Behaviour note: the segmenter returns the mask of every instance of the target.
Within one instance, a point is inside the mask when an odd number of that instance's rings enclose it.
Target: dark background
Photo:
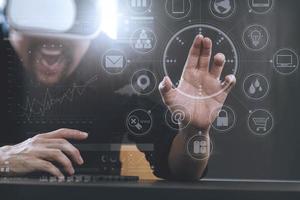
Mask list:
[[[248,0],[236,0],[236,11],[233,16],[227,19],[217,19],[209,11],[209,0],[192,0],[193,7],[190,15],[182,20],[173,20],[167,16],[164,9],[166,1],[160,0],[153,0],[152,12],[145,15],[154,16],[154,20],[151,24],[135,23],[137,27],[142,26],[153,27],[158,39],[156,48],[152,53],[145,55],[138,55],[131,51],[130,47],[118,44],[112,45],[123,48],[129,58],[133,61],[121,76],[113,77],[111,81],[117,80],[116,86],[120,88],[130,82],[130,78],[136,69],[142,66],[152,69],[161,81],[163,74],[162,56],[166,45],[172,35],[187,25],[201,23],[212,25],[227,33],[234,43],[239,53],[239,70],[237,76],[237,85],[227,100],[226,104],[233,108],[237,116],[237,122],[234,128],[228,133],[211,132],[214,149],[209,164],[208,178],[223,178],[262,179],[284,179],[295,180],[300,179],[300,135],[299,126],[300,122],[299,95],[299,69],[291,75],[285,76],[276,72],[269,61],[277,50],[283,48],[290,48],[300,55],[300,28],[299,24],[300,14],[300,2],[296,0],[274,0],[274,5],[271,11],[266,14],[259,14],[249,13]],[[251,133],[247,125],[248,112],[255,109],[266,109],[272,112],[274,119],[274,128],[271,133],[263,137],[258,137]],[[242,34],[245,28],[253,24],[260,24],[267,28],[270,34],[270,43],[264,50],[256,52],[246,49],[242,43]],[[243,92],[242,85],[245,78],[251,73],[261,73],[269,80],[271,88],[267,97],[259,101],[249,100]],[[161,103],[157,89],[154,94],[148,97]]]
[[[239,57],[239,67],[237,77],[237,85],[226,102],[236,113],[237,117],[237,122],[234,128],[227,133],[220,133],[213,131],[211,135],[213,143],[213,153],[210,160],[208,178],[217,178],[268,179],[288,179],[295,180],[300,179],[300,142],[299,119],[300,112],[299,107],[299,69],[292,74],[287,76],[277,73],[269,61],[272,60],[274,53],[281,48],[288,48],[293,49],[299,56],[300,48],[300,33],[299,18],[300,2],[296,0],[274,0],[272,9],[267,14],[261,14],[249,13],[248,0],[236,0],[236,12],[230,17],[226,19],[219,19],[215,17],[209,12],[209,0],[192,1],[193,7],[189,16],[181,20],[174,20],[166,16],[164,9],[165,1],[153,1],[153,6],[152,11],[155,18],[154,23],[158,37],[158,45],[152,60],[162,60],[163,51],[168,41],[172,36],[171,32],[175,33],[181,29],[188,25],[200,23],[213,25],[228,34],[233,41],[238,51]],[[248,130],[247,121],[249,110],[265,109],[270,111],[274,118],[274,127],[272,132],[263,137],[256,136]],[[259,24],[264,26],[270,32],[270,41],[268,46],[260,51],[249,51],[242,43],[242,35],[245,28],[253,24]],[[243,91],[243,81],[251,73],[259,73],[265,76],[268,80],[270,84],[270,92],[266,97],[258,101],[251,100],[246,97]],[[162,63],[156,63],[160,67],[159,72],[162,73]]]

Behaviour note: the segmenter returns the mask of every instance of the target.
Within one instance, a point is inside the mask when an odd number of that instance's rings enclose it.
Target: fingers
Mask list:
[[[171,89],[172,91],[172,83],[169,77],[165,76],[167,77],[164,77],[163,81],[161,82],[159,86],[159,90],[161,93],[162,94],[168,93]]]
[[[39,135],[40,137],[48,139],[62,138],[67,139],[79,140],[83,140],[87,138],[89,134],[81,131],[70,129],[60,129],[52,132]]]
[[[186,63],[185,68],[196,68],[198,66],[200,54],[201,52],[203,36],[201,35],[197,35],[195,38],[193,43],[190,49],[188,57]]]
[[[80,154],[79,150],[75,148],[72,144],[69,143],[66,139],[82,140],[87,138],[89,134],[77,130],[67,129],[60,129],[55,131],[48,133],[38,135],[33,138],[33,143],[41,147],[42,151],[38,150],[36,155],[38,158],[53,162],[56,162],[62,166],[67,173],[71,175],[75,173],[71,160],[80,165],[84,162]]]
[[[214,58],[214,62],[212,67],[210,71],[211,75],[215,78],[219,80],[223,70],[225,63],[225,58],[224,54],[221,53],[217,54]]]
[[[64,176],[61,171],[50,162],[48,161],[37,159],[36,160],[32,162],[32,167],[37,171],[46,172],[54,176],[59,178],[60,180],[64,180]]]
[[[58,149],[65,153],[67,156],[71,158],[71,160],[79,165],[82,165],[84,162],[80,153],[80,151],[67,141],[63,139],[50,139],[46,145],[47,148]]]
[[[200,56],[198,67],[198,69],[199,69],[203,71],[208,71],[209,69],[209,65],[211,57],[212,51],[212,43],[211,39],[210,39],[206,37],[206,38],[203,39],[202,43],[202,47],[201,51]]]
[[[166,76],[160,84],[159,86],[159,90],[162,98],[165,104],[169,103],[167,101],[167,94],[171,92],[173,90],[172,85],[172,83],[169,77]]]
[[[64,168],[65,172],[66,172],[70,175],[72,175],[76,172],[75,171],[70,160],[66,157],[67,156],[60,151],[61,150],[55,149],[43,149],[38,151],[40,151],[40,153],[38,156],[38,158],[49,161],[58,163],[60,165]]]
[[[225,93],[228,94],[232,89],[235,85],[236,83],[236,79],[234,75],[229,75],[225,77],[225,81],[222,83],[222,87],[223,87]]]

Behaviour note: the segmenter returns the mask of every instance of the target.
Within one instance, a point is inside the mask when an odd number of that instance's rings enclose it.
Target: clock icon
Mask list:
[[[225,76],[232,74],[236,75],[238,71],[238,63],[239,58],[236,47],[228,35],[221,30],[213,26],[205,24],[195,24],[186,27],[180,30],[175,34],[171,38],[167,44],[164,51],[163,60],[163,66],[165,75],[170,77],[173,83],[173,87],[177,87],[179,83],[189,50],[193,42],[195,37],[199,34],[203,35],[212,39],[213,45],[213,50],[212,55],[216,55],[218,53],[223,53],[226,57],[226,61],[224,69],[220,80],[224,80]],[[218,95],[224,91],[220,90],[215,93],[208,96],[191,96],[180,91],[184,95],[197,99],[204,99],[213,97]]]

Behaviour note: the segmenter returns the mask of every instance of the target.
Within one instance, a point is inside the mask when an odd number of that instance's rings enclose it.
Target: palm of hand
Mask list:
[[[186,118],[184,119],[183,123],[190,124],[195,127],[205,130],[208,130],[210,126],[217,116],[227,97],[228,93],[234,84],[235,83],[235,79],[233,75],[226,77],[223,83],[219,80],[224,64],[224,56],[220,54],[216,56],[211,70],[209,70],[209,66],[211,47],[209,39],[206,45],[204,39],[200,38],[196,38],[192,47],[184,70],[182,76],[182,78],[177,88],[169,88],[168,91],[161,89],[161,93],[164,101],[171,111],[171,112],[175,112],[175,106],[178,105],[183,106]],[[199,48],[208,45],[206,50],[197,49],[197,42],[203,42],[204,44],[198,46]],[[168,77],[164,85],[172,84]]]

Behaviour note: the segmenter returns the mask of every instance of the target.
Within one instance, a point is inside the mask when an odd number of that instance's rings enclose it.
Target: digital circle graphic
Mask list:
[[[133,111],[127,116],[126,122],[126,126],[127,128],[130,132],[131,133],[136,136],[143,136],[147,134],[151,130],[153,121],[150,113],[145,110],[141,109],[137,109]]]
[[[210,37],[213,43],[213,50],[212,55],[216,55],[218,53],[223,53],[226,57],[226,61],[224,69],[221,77],[222,81],[226,75],[232,74],[236,75],[238,70],[238,55],[237,50],[234,44],[230,38],[224,32],[217,28],[213,26],[204,24],[195,24],[184,28],[177,32],[169,41],[164,51],[163,60],[163,64],[165,75],[170,77],[173,83],[174,87],[178,86],[181,79],[182,72],[185,65],[186,59],[188,55],[189,50],[195,38],[199,33],[207,37]],[[217,96],[223,92],[226,88],[212,94],[204,96],[197,96],[188,94],[182,91],[178,90],[179,92],[187,97],[194,99],[204,99],[211,98]]]
[[[156,88],[157,84],[157,80],[153,72],[145,69],[144,70],[140,70],[134,73],[131,80],[131,85],[135,92],[141,95],[147,95],[152,93]]]
[[[270,36],[268,30],[264,27],[256,24],[254,25],[249,26],[244,30],[242,38],[244,46],[250,50],[255,51],[259,51],[263,49],[269,44]]]
[[[272,114],[268,111],[264,109],[258,109],[253,111],[252,111],[248,117],[248,127],[250,131],[254,134],[258,136],[264,136],[271,132],[273,128],[274,124],[274,120]]]
[[[197,160],[202,160],[207,159],[210,155],[212,151],[212,144],[213,143],[209,142],[209,137],[202,135],[195,135],[189,139],[186,145],[186,149],[189,156],[194,159]]]
[[[255,73],[257,74],[252,74],[247,77],[246,78],[243,83],[243,90],[246,96],[250,99],[254,100],[258,100],[262,99],[267,96],[268,92],[269,94],[270,85],[268,80],[265,76]]]
[[[170,128],[174,130],[178,130],[186,128],[189,124],[191,119],[191,115],[187,109],[183,106],[179,105],[176,105],[172,106],[166,111],[165,116],[165,120],[167,124]]]
[[[148,11],[150,11],[152,4],[152,0],[127,0],[128,6],[130,10],[134,13],[139,14],[143,14],[147,12]]]
[[[212,125],[213,129],[214,129],[219,132],[227,132],[234,128],[234,127],[236,123],[236,115],[234,111],[231,107],[224,105],[221,109],[217,109],[212,112],[210,116],[212,122],[212,117],[214,116],[218,116],[217,117],[213,122]]]
[[[131,47],[138,53],[145,54],[149,53],[156,47],[157,39],[155,33],[151,30],[147,28],[143,28],[136,30],[131,37]]]
[[[262,1],[258,0],[248,0],[248,4],[250,9],[250,13],[251,12],[258,14],[264,14],[268,12],[272,9],[274,4],[273,0],[266,0]]]
[[[215,17],[220,18],[228,18],[232,16],[236,9],[236,4],[235,0],[211,0],[210,3],[209,7],[210,11]]]
[[[110,49],[112,50],[109,50],[103,55],[102,60],[102,66],[107,73],[110,74],[120,74],[123,72],[127,65],[127,59],[125,55],[122,51],[114,49]]]
[[[192,5],[191,0],[166,0],[165,6],[165,10],[167,14],[170,18],[178,20],[183,19],[189,15],[191,11],[192,7]]]
[[[273,65],[276,71],[281,74],[284,75],[289,75],[293,73],[298,69],[299,65],[299,58],[295,51],[294,51],[290,49],[284,48],[285,49],[281,49],[276,52],[273,57]]]

